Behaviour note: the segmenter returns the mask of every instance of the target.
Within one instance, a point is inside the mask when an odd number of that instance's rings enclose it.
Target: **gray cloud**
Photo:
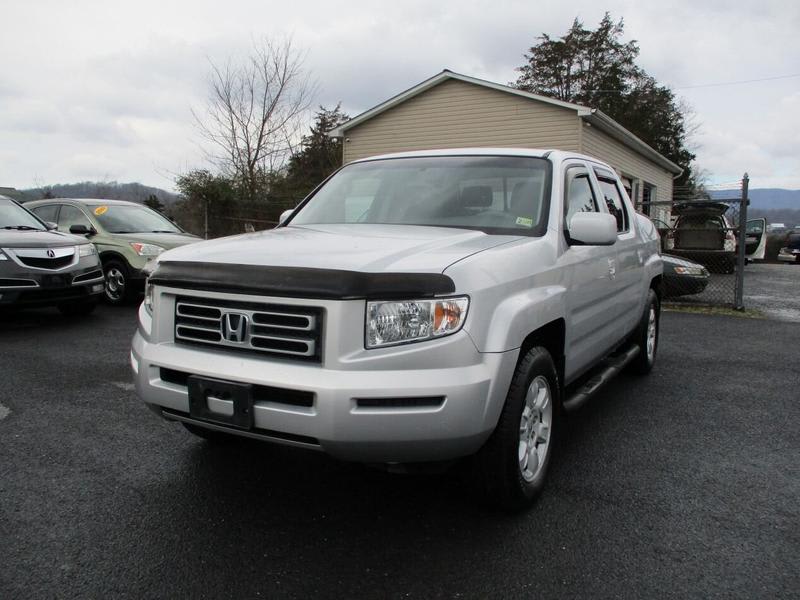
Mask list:
[[[745,2],[680,0],[655,4],[613,0],[601,8],[586,0],[566,6],[554,0],[493,2],[444,0],[379,3],[357,0],[333,12],[325,2],[275,4],[254,0],[173,2],[148,0],[122,4],[83,0],[67,3],[45,0],[35,3],[14,2],[3,11],[16,26],[5,29],[0,44],[0,185],[23,186],[76,179],[107,178],[171,187],[174,173],[204,164],[192,122],[191,107],[201,107],[207,92],[208,61],[245,53],[252,40],[263,35],[292,35],[297,46],[307,50],[306,65],[320,85],[316,104],[331,106],[342,100],[344,110],[354,115],[446,68],[504,83],[512,81],[523,55],[542,31],[559,36],[577,15],[589,26],[597,23],[606,9],[626,20],[626,32],[641,45],[640,64],[661,81],[679,87],[773,76],[800,71],[800,48],[795,39],[800,24],[800,5],[778,1]],[[800,145],[797,140],[800,78],[735,86],[677,89],[677,93],[691,104],[702,127],[697,137],[699,164],[723,181],[749,170],[756,184],[800,187]]]

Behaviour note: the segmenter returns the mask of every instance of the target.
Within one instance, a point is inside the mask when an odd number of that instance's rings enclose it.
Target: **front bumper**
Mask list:
[[[779,253],[777,256],[777,260],[783,262],[796,263],[794,262],[800,263],[800,253],[796,254],[791,254]]]
[[[503,405],[519,352],[479,353],[465,331],[439,340],[381,350],[378,362],[372,357],[360,364],[344,364],[339,357],[316,364],[264,358],[250,354],[176,343],[173,339],[155,344],[146,325],[150,318],[142,306],[140,310],[140,326],[132,341],[131,361],[138,393],[148,406],[163,417],[249,437],[320,450],[346,460],[387,463],[447,460],[476,452],[493,431]],[[245,431],[191,419],[186,375],[192,375],[268,387],[273,395],[253,401],[253,428]],[[338,323],[349,321],[346,316],[335,322],[330,318],[340,307],[326,306],[329,317],[325,348],[326,356],[343,346],[337,341]],[[307,392],[313,399],[310,406],[295,406],[280,393]],[[359,310],[363,321],[363,301]]]
[[[59,272],[42,270],[24,270],[8,264],[8,273],[0,271],[0,306],[18,306],[23,307],[48,306],[66,302],[85,300],[99,296],[103,293],[104,281],[102,270],[96,256],[81,259],[76,267]]]

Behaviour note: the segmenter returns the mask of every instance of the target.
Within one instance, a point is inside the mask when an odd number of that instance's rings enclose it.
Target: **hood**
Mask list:
[[[662,254],[661,257],[665,267],[668,265],[672,267],[678,266],[687,267],[697,267],[701,268],[704,266],[702,265],[683,258],[667,254]]]
[[[112,234],[114,238],[131,242],[138,242],[155,244],[168,250],[174,248],[197,242],[202,239],[189,233],[151,233],[146,233]]]
[[[672,208],[672,213],[676,215],[681,215],[704,214],[718,216],[722,215],[729,209],[730,205],[726,203],[707,201],[695,201],[693,202],[676,203]]]
[[[160,255],[159,261],[182,261],[281,267],[295,267],[379,273],[393,272],[408,273],[442,273],[449,265],[470,255],[521,238],[517,236],[488,235],[482,232],[462,229],[399,225],[348,224],[289,226],[271,230],[211,240],[176,249]]]
[[[4,247],[13,248],[48,247],[58,247],[71,246],[88,243],[86,239],[82,237],[64,233],[53,231],[19,230],[0,230],[0,248]]]

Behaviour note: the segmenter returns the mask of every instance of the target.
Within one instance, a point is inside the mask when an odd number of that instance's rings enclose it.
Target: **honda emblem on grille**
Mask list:
[[[246,342],[248,330],[248,318],[246,314],[229,312],[222,315],[222,336],[226,341],[234,343],[241,343]]]
[[[55,254],[54,250],[50,249],[47,249],[46,253],[49,258],[55,258]]]

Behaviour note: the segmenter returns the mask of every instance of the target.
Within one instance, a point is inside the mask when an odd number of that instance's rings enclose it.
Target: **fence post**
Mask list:
[[[742,178],[741,191],[741,200],[739,216],[738,245],[738,251],[736,275],[735,302],[735,308],[738,310],[744,310],[743,295],[744,269],[745,265],[746,247],[747,209],[749,202],[748,194],[749,182],[749,177],[746,172]]]

